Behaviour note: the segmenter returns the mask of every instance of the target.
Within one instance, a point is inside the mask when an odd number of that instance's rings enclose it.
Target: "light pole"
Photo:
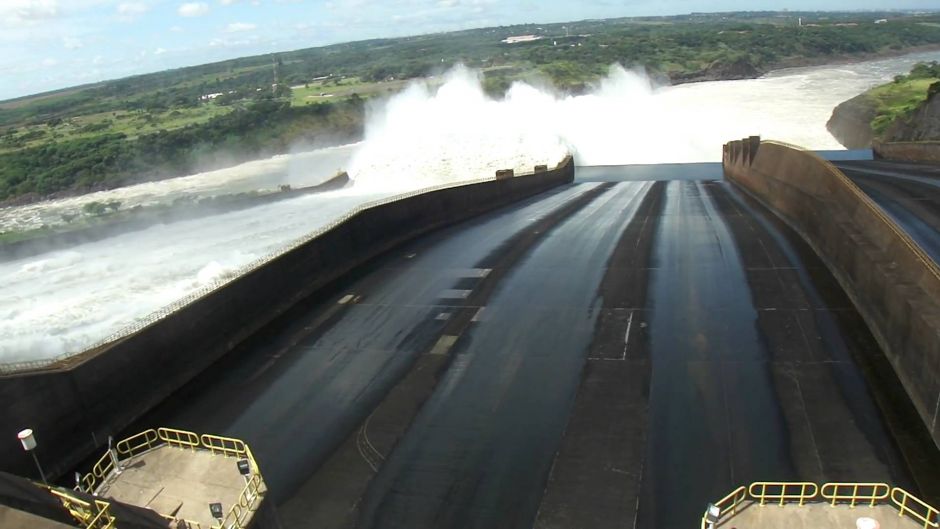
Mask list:
[[[18,433],[18,438],[20,441],[24,450],[32,455],[32,457],[36,465],[43,483],[48,487],[48,483],[45,476],[35,451],[37,444],[33,431],[30,429],[24,429]]]

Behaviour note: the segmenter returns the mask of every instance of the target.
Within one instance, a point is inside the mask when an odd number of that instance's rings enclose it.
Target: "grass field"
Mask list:
[[[872,122],[872,129],[877,136],[884,132],[897,119],[908,115],[921,103],[926,100],[929,86],[939,80],[935,78],[926,78],[922,79],[910,79],[900,82],[891,83],[877,87],[868,92],[868,96],[876,102],[876,116]]]
[[[140,135],[165,130],[170,131],[194,124],[206,123],[215,117],[229,113],[233,108],[208,103],[192,108],[183,107],[162,112],[134,111],[124,111],[102,112],[72,117],[53,125],[48,123],[25,125],[15,129],[16,133],[0,136],[0,154],[42,145],[54,141],[64,141],[98,136],[107,133],[123,133],[131,140]]]

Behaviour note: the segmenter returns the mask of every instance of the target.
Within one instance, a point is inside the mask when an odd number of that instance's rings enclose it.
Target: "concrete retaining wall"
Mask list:
[[[873,152],[876,159],[882,159],[898,161],[933,163],[940,163],[940,142],[900,142],[884,143],[873,141],[872,146]]]
[[[131,335],[82,354],[50,369],[0,376],[0,426],[0,469],[32,477],[36,472],[31,460],[21,449],[15,436],[18,430],[28,427],[35,429],[39,445],[37,452],[48,474],[60,476],[106,443],[108,435],[115,435],[280,314],[354,268],[404,242],[428,232],[573,181],[574,163],[570,156],[555,169],[511,178],[484,181],[430,191],[362,209],[322,234],[286,252]]]
[[[940,447],[940,302],[940,268],[852,182],[836,168],[813,153],[780,143],[764,141],[757,144],[751,139],[726,144],[723,160],[726,177],[755,196],[791,225],[817,252],[849,295],[888,357],[909,396],[936,443]]]

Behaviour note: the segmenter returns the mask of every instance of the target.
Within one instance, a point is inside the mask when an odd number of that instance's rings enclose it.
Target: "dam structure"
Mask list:
[[[754,137],[725,144],[722,163],[580,167],[570,157],[557,166],[408,194],[364,207],[256,268],[110,344],[55,365],[0,376],[3,424],[36,430],[46,471],[62,485],[113,437],[124,439],[140,432],[200,432],[243,441],[263,474],[265,498],[278,512],[264,517],[271,527],[386,528],[565,528],[814,527],[874,520],[882,527],[937,527],[940,498],[940,275],[931,249],[937,212],[930,166],[901,169],[873,160],[831,162],[800,148]],[[0,454],[0,469],[37,480],[37,470],[11,437]]]

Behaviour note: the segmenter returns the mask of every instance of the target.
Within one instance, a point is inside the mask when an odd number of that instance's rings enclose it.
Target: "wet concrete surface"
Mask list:
[[[691,498],[719,498],[740,484],[761,480],[857,481],[876,480],[907,484],[911,481],[904,462],[855,363],[853,355],[880,354],[858,315],[816,257],[766,210],[744,198],[727,183],[671,182],[654,254],[650,300],[652,377],[647,448],[638,518],[638,527],[675,528],[693,526],[704,508]]]
[[[342,285],[297,308],[187,386],[145,418],[139,426],[165,425],[244,438],[260,461],[272,493],[279,502],[287,499],[381,400],[398,379],[405,375],[419,356],[434,347],[448,321],[438,317],[461,303],[458,287],[477,282],[474,264],[514,235],[564,203],[592,190],[598,184],[586,184],[557,191],[460,227],[461,237],[451,237],[451,230],[443,230],[376,263]]]
[[[336,495],[335,519],[317,517],[317,527],[435,528],[622,527],[665,528],[694,526],[705,504],[750,480],[884,480],[917,490],[885,418],[892,406],[874,398],[858,362],[883,356],[849,301],[813,253],[774,216],[724,183],[700,178],[714,168],[695,168],[690,178],[679,165],[671,181],[615,181],[616,171],[599,169],[578,183],[422,238],[361,269],[344,282],[306,302],[200,377],[142,422],[238,436],[249,442],[277,501],[291,508],[291,527],[313,527],[311,513],[329,479],[316,480],[319,471],[336,472],[355,458],[356,437],[376,410],[403,394],[422,395],[390,439],[369,454],[365,474],[357,474],[352,492]],[[434,376],[414,376],[428,365],[439,372]],[[425,385],[398,392],[402,380]]]
[[[935,166],[902,162],[872,161],[870,162],[839,162],[835,164],[864,191],[894,220],[898,223],[925,252],[933,258],[935,262],[940,263],[940,167]]]
[[[554,454],[557,449],[578,384],[586,350],[602,307],[596,291],[613,247],[639,207],[650,183],[618,184],[551,232],[507,278],[486,308],[486,321],[468,332],[457,345],[450,369],[403,439],[382,468],[365,498],[360,527],[530,527]]]

